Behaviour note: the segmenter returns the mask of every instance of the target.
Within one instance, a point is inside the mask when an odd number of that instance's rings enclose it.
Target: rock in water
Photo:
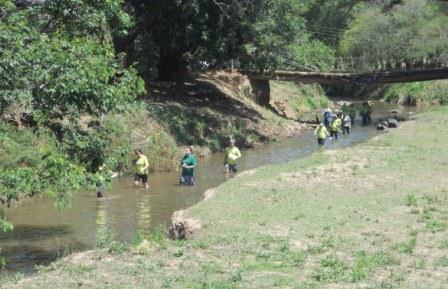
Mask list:
[[[378,123],[376,127],[378,131],[379,130],[385,130],[385,126],[381,123]]]
[[[389,120],[388,118],[388,127],[391,128],[397,128],[398,126],[398,121],[395,119],[390,118]]]

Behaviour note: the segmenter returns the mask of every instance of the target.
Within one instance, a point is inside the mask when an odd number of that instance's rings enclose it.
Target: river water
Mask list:
[[[0,234],[0,246],[7,263],[7,270],[11,272],[33,273],[36,265],[45,265],[68,253],[96,248],[97,237],[104,228],[108,228],[116,240],[130,242],[137,231],[148,232],[159,226],[167,226],[173,212],[177,210],[187,208],[201,201],[203,193],[208,189],[215,187],[227,180],[228,176],[224,173],[223,154],[218,153],[199,161],[196,185],[192,187],[178,187],[178,174],[174,172],[150,174],[150,190],[134,187],[132,177],[122,177],[114,180],[113,185],[106,190],[106,198],[98,199],[93,192],[79,192],[74,194],[71,207],[63,210],[56,209],[51,201],[43,197],[28,199],[7,210],[6,217],[14,226],[14,231]],[[295,137],[242,152],[243,156],[239,164],[240,171],[267,165],[288,162],[312,154],[317,148],[316,141],[310,130]],[[347,136],[341,136],[339,140],[329,140],[326,145],[327,149],[338,149],[354,145],[380,133],[373,126],[361,127],[358,118],[351,134]],[[373,118],[382,118],[394,107],[383,103],[375,103]]]

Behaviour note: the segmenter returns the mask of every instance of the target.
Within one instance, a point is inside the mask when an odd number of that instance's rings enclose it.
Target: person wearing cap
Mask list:
[[[327,138],[330,134],[327,129],[324,123],[320,123],[316,129],[315,128],[314,135],[318,136],[317,137],[317,141],[319,146],[323,146],[324,145]]]
[[[226,169],[227,173],[236,173],[238,169],[237,168],[237,160],[241,158],[241,154],[240,150],[236,147],[235,143],[235,139],[231,138],[233,139],[230,139],[230,145],[226,150],[226,152],[224,162]]]

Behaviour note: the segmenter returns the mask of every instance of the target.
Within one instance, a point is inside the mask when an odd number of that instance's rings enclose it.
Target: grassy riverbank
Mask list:
[[[159,234],[152,236],[149,245],[122,252],[121,246],[111,245],[113,253],[106,251],[92,251],[70,256],[42,270],[32,277],[7,282],[3,288],[201,288],[446,288],[448,272],[448,246],[447,227],[448,184],[446,178],[448,132],[444,124],[448,121],[448,108],[441,108],[418,116],[416,121],[403,124],[399,129],[373,139],[364,144],[341,151],[324,151],[292,163],[266,167],[233,179],[216,189],[213,197],[188,210],[188,215],[201,221],[202,229],[188,241],[169,241]]]

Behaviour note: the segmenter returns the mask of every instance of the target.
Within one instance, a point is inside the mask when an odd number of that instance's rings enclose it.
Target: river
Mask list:
[[[201,201],[203,193],[208,189],[215,187],[227,180],[228,176],[224,173],[223,154],[218,153],[199,161],[196,185],[192,187],[178,187],[178,174],[174,172],[150,174],[150,190],[134,187],[132,177],[123,177],[116,179],[106,191],[106,198],[98,199],[93,192],[79,192],[74,194],[71,207],[63,210],[54,209],[52,201],[42,196],[25,200],[14,207],[7,210],[6,217],[14,226],[14,231],[0,234],[0,247],[6,259],[8,272],[21,272],[27,274],[34,272],[36,265],[45,265],[69,253],[95,248],[99,232],[108,228],[117,241],[130,242],[137,231],[147,233],[159,226],[167,226],[172,213],[177,210],[187,208]],[[240,171],[267,165],[288,162],[312,154],[317,148],[316,140],[311,131],[307,131],[295,137],[242,152],[243,156],[239,165]],[[373,125],[365,127],[361,126],[359,117],[349,136],[340,136],[340,140],[329,140],[326,145],[326,149],[339,149],[362,142],[380,133]],[[382,103],[375,103],[373,118],[383,118],[393,106]]]

